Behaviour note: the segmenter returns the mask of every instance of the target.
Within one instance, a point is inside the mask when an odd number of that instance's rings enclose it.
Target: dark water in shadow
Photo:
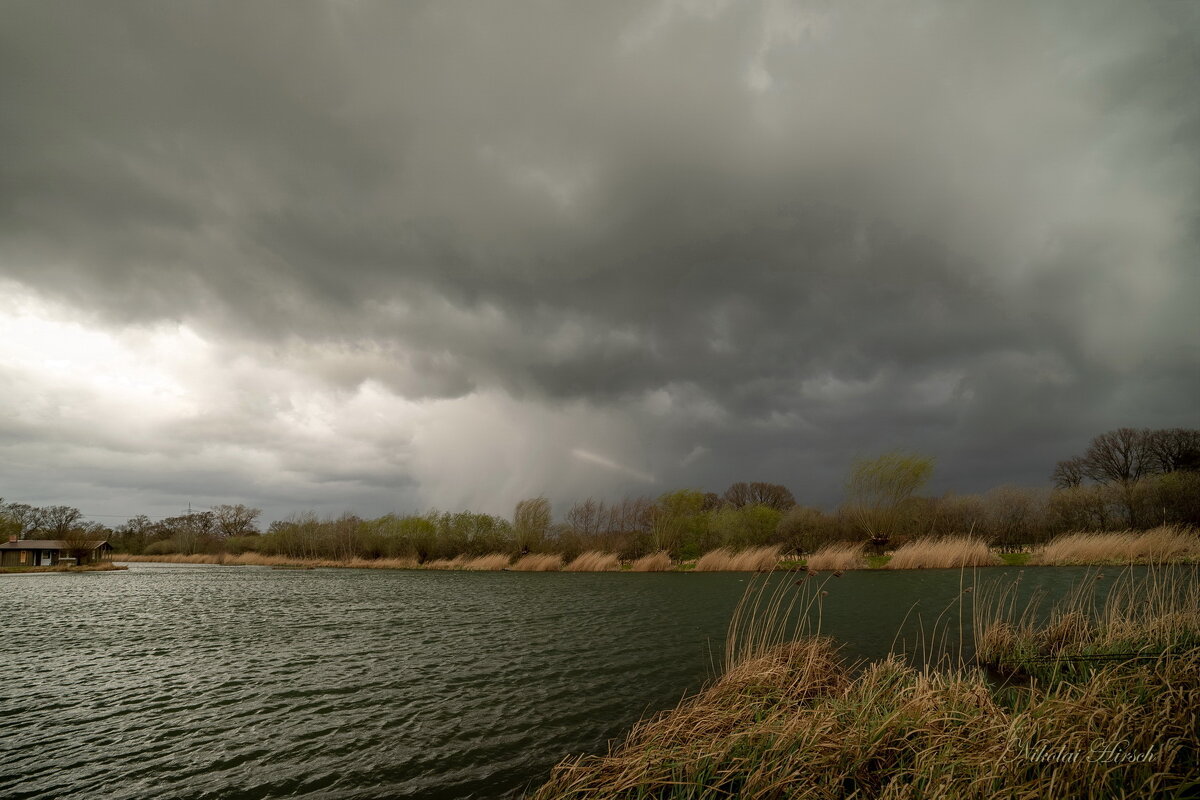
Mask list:
[[[742,574],[625,574],[477,573],[352,570],[275,570],[251,567],[134,564],[128,572],[4,576],[0,582],[0,798],[486,798],[515,796],[546,778],[551,766],[570,753],[599,752],[646,713],[669,707],[705,682],[720,663],[729,617],[752,577]],[[896,641],[913,649],[938,616],[958,630],[957,599],[973,579],[954,570],[850,572],[840,578],[809,579],[808,589],[828,592],[820,604],[822,630],[845,642],[850,656],[879,657]],[[1060,594],[1086,570],[991,568],[983,574]]]

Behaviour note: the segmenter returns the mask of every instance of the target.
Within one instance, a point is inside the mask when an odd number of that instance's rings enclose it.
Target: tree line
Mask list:
[[[933,459],[918,454],[890,453],[854,462],[847,478],[844,505],[832,512],[798,504],[786,486],[763,482],[736,482],[720,494],[687,489],[611,502],[589,498],[571,504],[557,519],[548,498],[521,499],[510,518],[467,511],[361,517],[351,514],[323,518],[307,511],[259,528],[260,509],[227,504],[155,521],[141,515],[113,528],[85,521],[78,509],[66,506],[37,507],[0,501],[0,532],[25,538],[106,538],[121,552],[140,554],[247,552],[317,559],[401,558],[419,561],[500,553],[558,552],[568,558],[589,550],[613,552],[630,559],[664,550],[676,559],[694,558],[713,549],[778,545],[786,551],[809,553],[830,542],[865,539],[880,551],[920,536],[972,533],[1002,548],[1035,545],[1063,532],[1152,527],[1161,524],[1200,526],[1200,431],[1180,429],[1157,431],[1124,428],[1097,436],[1082,456],[1057,463],[1052,490],[1003,486],[980,494],[920,495],[933,470]]]

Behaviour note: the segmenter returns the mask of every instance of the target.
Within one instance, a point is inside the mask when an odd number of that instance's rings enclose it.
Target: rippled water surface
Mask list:
[[[0,576],[0,667],[0,798],[213,798],[485,798],[518,796],[568,753],[599,752],[647,712],[674,706],[682,694],[700,687],[720,662],[729,617],[751,578],[738,574],[600,574],[424,572],[133,564],[127,572]],[[825,579],[821,629],[844,641],[854,656],[886,653],[904,622],[903,639],[932,622],[963,589],[958,571],[848,573],[837,581]],[[1026,570],[1024,581],[1061,591],[1080,570]],[[996,568],[989,573],[1012,578],[1018,571]]]

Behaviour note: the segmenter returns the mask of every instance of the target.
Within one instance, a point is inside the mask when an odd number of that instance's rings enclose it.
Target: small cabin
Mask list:
[[[60,540],[44,540],[20,539],[11,535],[8,541],[0,545],[0,567],[88,565],[110,560],[113,548],[106,540],[87,542],[87,550],[76,557],[76,553],[81,549],[75,544]]]

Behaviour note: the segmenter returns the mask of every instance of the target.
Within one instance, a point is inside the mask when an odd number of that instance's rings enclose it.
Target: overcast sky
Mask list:
[[[737,479],[784,483],[803,504],[836,507],[851,460],[902,447],[937,457],[932,493],[980,491],[1001,484],[1047,486],[1055,461],[1079,453],[1094,435],[1119,426],[1200,426],[1200,5],[1192,2],[720,2],[112,2],[5,1],[0,29],[0,497],[35,503],[68,503],[105,522],[232,501],[263,507],[267,520],[305,509],[365,514],[466,508],[508,515],[517,499],[545,493],[561,516],[572,499],[652,495],[681,486],[720,491]]]

